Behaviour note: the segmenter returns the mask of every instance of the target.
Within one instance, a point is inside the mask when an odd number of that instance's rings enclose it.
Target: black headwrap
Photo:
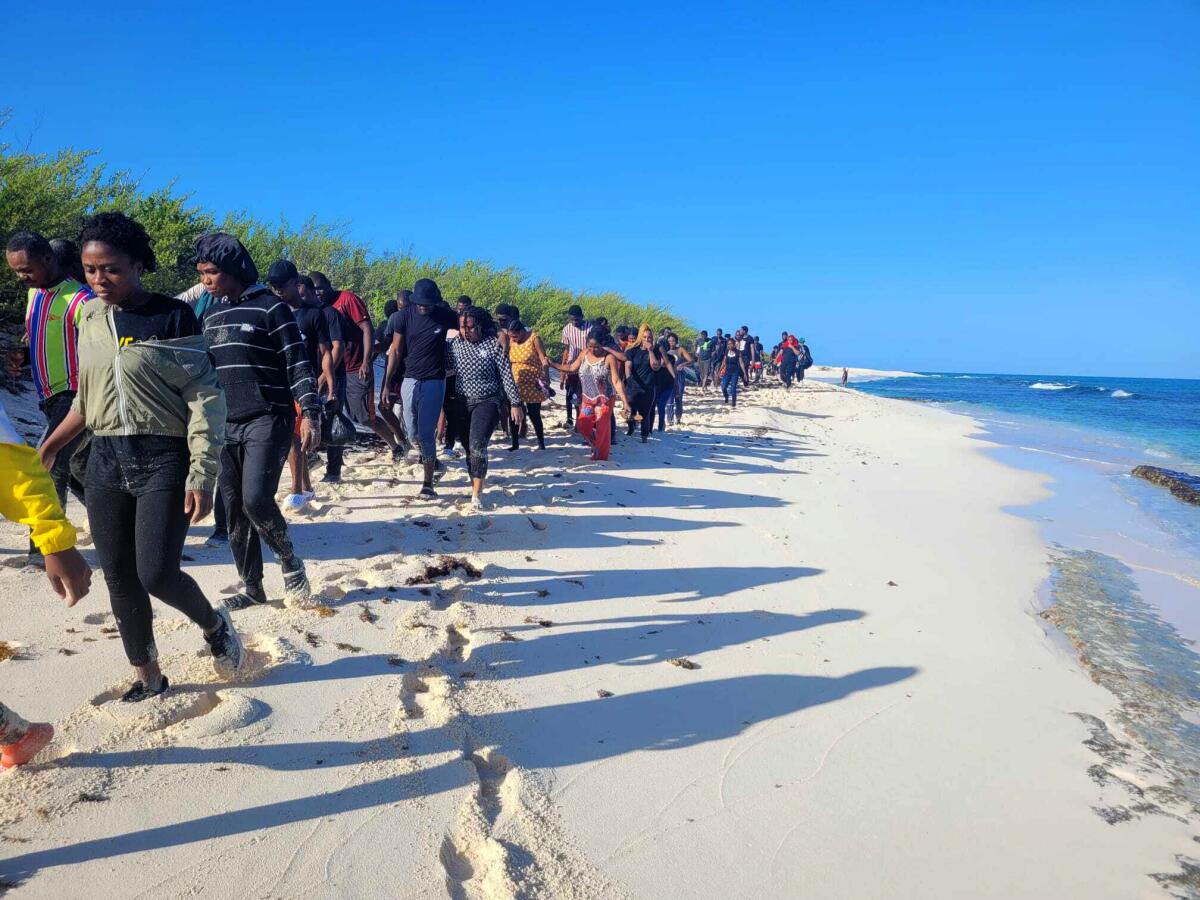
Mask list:
[[[237,238],[226,233],[214,232],[202,235],[196,239],[192,264],[213,263],[223,272],[234,276],[246,285],[256,284],[259,277],[258,271],[249,253]]]

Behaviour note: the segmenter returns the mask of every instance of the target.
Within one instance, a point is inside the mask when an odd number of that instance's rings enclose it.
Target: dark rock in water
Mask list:
[[[1196,505],[1200,505],[1200,477],[1195,476],[1185,473],[1147,465],[1142,465],[1133,469],[1132,474],[1160,486],[1168,488],[1174,496],[1183,501]]]

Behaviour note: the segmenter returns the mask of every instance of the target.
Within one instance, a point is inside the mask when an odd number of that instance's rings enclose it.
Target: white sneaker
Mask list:
[[[303,491],[300,496],[302,497],[305,503],[310,502],[315,499],[316,495],[314,491]]]
[[[302,509],[306,504],[306,498],[301,494],[293,493],[286,496],[284,500],[284,504],[286,508],[294,510]]]
[[[487,505],[480,494],[472,494],[470,499],[469,506],[472,511],[482,511],[487,509]]]

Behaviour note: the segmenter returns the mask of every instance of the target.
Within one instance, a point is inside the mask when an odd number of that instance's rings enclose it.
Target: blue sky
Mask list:
[[[91,145],[153,186],[173,179],[208,207],[339,220],[378,249],[410,247],[424,255],[489,259],[577,289],[610,290],[673,307],[701,327],[750,325],[767,340],[786,328],[807,336],[819,362],[933,370],[1200,377],[1200,3],[1195,0],[1023,3],[338,3],[91,4],[87,9],[21,3],[5,17],[10,42],[28,43],[22,62],[7,69],[0,96],[36,149]]]

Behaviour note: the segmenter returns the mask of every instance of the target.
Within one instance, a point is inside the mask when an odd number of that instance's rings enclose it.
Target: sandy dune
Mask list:
[[[264,608],[234,614],[253,654],[237,682],[215,681],[197,630],[160,605],[156,625],[164,669],[177,687],[169,699],[128,709],[112,701],[129,679],[102,587],[73,610],[63,610],[36,574],[0,567],[1,638],[20,646],[22,658],[0,663],[5,702],[60,729],[46,761],[0,777],[1,874],[19,897],[789,897],[1164,897],[1151,873],[1174,872],[1195,831],[1164,815],[1109,825],[1093,810],[1131,802],[1127,788],[1099,777],[1083,713],[1103,718],[1112,699],[1085,677],[1036,616],[1036,589],[1046,573],[1046,553],[1032,524],[1001,510],[1039,496],[1039,481],[986,458],[967,418],[809,382],[796,391],[756,390],[734,412],[694,395],[688,427],[643,445],[623,438],[608,463],[593,463],[565,432],[555,430],[549,452],[508,454],[493,444],[492,511],[467,514],[465,473],[453,464],[437,502],[416,500],[414,471],[359,453],[345,481],[292,521],[318,600],[308,609]],[[203,549],[204,528],[188,540],[189,569],[215,599],[236,580],[227,550]],[[24,545],[19,528],[0,526],[0,558],[13,558]],[[282,593],[275,566],[267,589]]]

